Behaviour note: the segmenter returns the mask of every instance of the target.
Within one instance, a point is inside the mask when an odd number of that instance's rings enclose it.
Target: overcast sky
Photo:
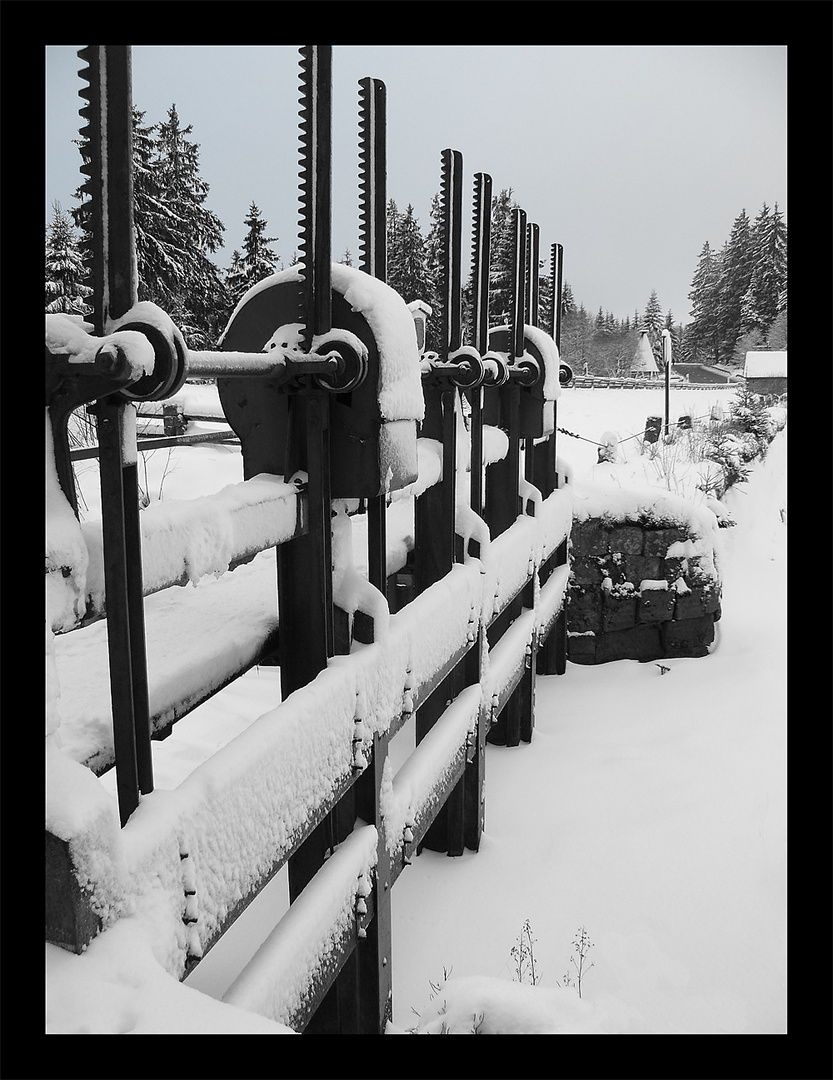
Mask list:
[[[547,274],[552,243],[564,246],[564,274],[576,300],[594,314],[600,307],[620,318],[644,310],[652,289],[677,323],[690,321],[688,293],[703,243],[720,248],[742,209],[753,219],[765,203],[786,212],[786,46],[371,46],[333,46],[333,259],[349,249],[358,263],[358,81],[368,75],[383,80],[387,89],[388,194],[402,211],[410,203],[425,235],[432,198],[439,189],[441,151],[447,147],[461,151],[466,176],[482,171],[491,174],[494,194],[507,187],[537,225]],[[245,234],[244,219],[253,200],[260,208],[281,259],[288,264],[298,244],[298,164],[299,46],[133,46],[133,100],[149,124],[164,120],[174,102],[183,125],[193,124],[192,140],[200,145],[201,174],[211,187],[207,204],[226,226],[225,245],[215,258],[225,268]],[[77,139],[80,106],[77,46],[46,46],[46,222],[56,199],[68,210],[80,181]],[[471,229],[464,228],[464,267],[470,266]],[[465,221],[471,221],[471,181],[464,188]]]

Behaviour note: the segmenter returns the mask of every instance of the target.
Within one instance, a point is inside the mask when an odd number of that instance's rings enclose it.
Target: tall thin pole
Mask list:
[[[662,331],[662,351],[664,367],[664,433],[667,437],[669,433],[670,389],[671,353],[671,341],[670,332],[667,328]]]

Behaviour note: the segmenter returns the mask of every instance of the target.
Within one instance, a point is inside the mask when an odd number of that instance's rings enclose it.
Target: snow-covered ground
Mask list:
[[[530,745],[487,748],[486,831],[480,851],[454,859],[424,851],[397,881],[393,894],[394,1033],[408,1030],[495,1033],[784,1033],[786,1028],[786,435],[782,430],[746,484],[731,490],[723,501],[738,524],[720,532],[723,615],[710,656],[655,664],[622,661],[593,668],[569,664],[565,676],[538,677],[535,734]],[[286,875],[279,876],[181,986],[163,972],[130,918],[108,930],[79,958],[47,945],[47,1033],[281,1033],[287,1029],[218,1001],[286,909]],[[612,496],[633,484],[694,496],[694,467],[638,452],[646,418],[663,414],[663,390],[564,390],[558,404],[557,425],[584,439],[560,435],[559,456],[571,466],[578,496],[583,482],[607,486]],[[231,723],[236,733],[275,704],[278,672],[260,667],[195,711],[164,744],[154,744],[156,787],[174,786],[188,765],[189,741],[198,725],[203,740]],[[146,456],[149,492],[167,499],[200,497],[241,479],[239,449],[198,446]],[[727,409],[732,391],[671,389],[671,418],[706,416],[717,403]],[[519,986],[513,955],[526,919],[531,927],[538,986]],[[582,995],[561,984],[568,973],[576,983],[574,938],[583,926],[592,942],[582,977]],[[89,517],[96,516],[97,484],[94,466],[86,465],[80,477]],[[610,431],[619,438],[617,463],[598,465],[597,446]],[[408,728],[394,739],[393,755],[407,755]]]

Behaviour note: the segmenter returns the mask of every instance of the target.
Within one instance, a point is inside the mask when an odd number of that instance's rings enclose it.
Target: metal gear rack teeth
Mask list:
[[[300,46],[299,168],[299,269],[304,286],[301,292],[298,321],[304,324],[302,348],[308,352],[312,336],[312,329],[310,324],[312,276],[308,271],[312,264],[313,240],[312,234],[314,206],[313,192],[314,178],[314,96],[315,76],[314,67],[315,55],[313,46]]]
[[[515,207],[513,211],[514,237],[513,241],[514,261],[511,318],[512,331],[510,342],[510,358],[513,360],[522,356],[524,352],[524,324],[525,306],[524,302],[526,279],[527,223],[527,214],[523,209]]]
[[[488,350],[488,300],[492,179],[490,175],[485,173],[476,173],[474,179],[472,241],[472,274],[474,305],[472,316],[472,325],[474,345],[482,355]]]
[[[332,46],[301,46],[300,51],[300,221],[300,257],[303,286],[301,291],[303,311],[299,320],[304,326],[303,347],[308,350],[314,336],[329,332],[331,316],[330,269],[331,103]]]
[[[79,96],[86,101],[78,110],[84,122],[79,130],[82,161],[79,171],[86,178],[80,186],[83,199],[76,213],[81,233],[79,245],[81,256],[86,268],[87,279],[93,290],[91,297],[92,312],[90,317],[99,333],[104,329],[98,324],[102,316],[103,298],[104,257],[102,236],[101,153],[101,46],[89,46],[78,50],[78,58],[86,65],[77,72],[85,84],[79,90]]]
[[[460,223],[461,200],[462,156],[459,151],[447,149],[442,152],[440,192],[441,225],[439,243],[442,312],[441,310],[442,346],[447,353],[460,346],[460,263],[459,259],[461,234]]]
[[[359,169],[360,269],[381,280],[386,280],[385,205],[385,116],[386,94],[385,84],[379,80],[369,77],[359,80]]]

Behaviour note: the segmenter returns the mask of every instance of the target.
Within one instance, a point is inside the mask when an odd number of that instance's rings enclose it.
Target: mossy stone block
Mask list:
[[[570,588],[568,599],[567,612],[567,621],[568,631],[579,633],[590,631],[598,632],[601,628],[601,615],[602,607],[601,594],[597,588]]]
[[[660,627],[664,652],[667,657],[702,657],[708,655],[710,646],[714,639],[714,618],[710,615],[705,615],[695,619],[677,620],[664,623]]]
[[[602,602],[602,630],[604,634],[614,631],[625,629],[635,626],[637,619],[637,598],[635,594],[621,596],[605,591]]]
[[[610,551],[625,554],[634,554],[639,555],[643,553],[643,531],[641,527],[634,525],[618,525],[611,530],[609,539]]]
[[[592,555],[578,555],[571,561],[571,570],[574,582],[580,585],[600,585],[603,577],[600,557]]]
[[[652,589],[642,591],[639,601],[638,620],[643,623],[667,621],[673,618],[675,606],[675,591],[667,589]]]
[[[596,645],[598,638],[594,635],[586,634],[568,635],[567,640],[567,657],[569,661],[579,664],[596,664]]]
[[[581,521],[574,521],[571,530],[571,540],[574,557],[582,555],[604,555],[609,550],[608,541],[610,530],[604,527],[594,518]]]
[[[626,579],[638,587],[641,581],[648,579],[654,580],[662,578],[662,560],[657,556],[635,555],[624,555],[623,561]]]
[[[641,625],[625,630],[621,630],[603,635],[597,639],[596,654],[596,663],[604,663],[622,659],[637,660],[643,662],[661,658],[664,654],[658,626]]]
[[[645,528],[644,535],[643,555],[656,555],[664,558],[672,544],[685,541],[689,538],[685,530],[675,527],[653,529]]]

